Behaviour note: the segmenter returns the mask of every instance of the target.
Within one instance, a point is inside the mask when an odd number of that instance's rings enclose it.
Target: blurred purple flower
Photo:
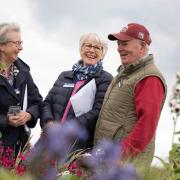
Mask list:
[[[130,165],[126,166],[120,166],[117,161],[120,159],[121,153],[121,145],[107,140],[102,140],[99,144],[94,150],[93,148],[92,154],[87,153],[82,156],[78,161],[77,159],[77,164],[81,167],[86,168],[91,171],[92,176],[88,179],[93,180],[115,180],[138,180],[140,179],[136,172],[135,168],[134,167]]]
[[[113,142],[109,140],[102,140],[99,144],[94,150],[93,148],[92,155],[97,159],[105,161],[109,162],[107,163],[113,162],[121,158],[120,155],[121,157],[121,147],[120,143],[118,144]]]
[[[115,144],[111,141],[104,140],[100,142],[100,143],[97,147],[92,150],[92,152],[86,153],[81,155],[76,159],[76,163],[77,165],[94,173],[95,172],[99,169],[102,169],[102,166],[104,166],[103,169],[108,166],[109,167],[111,167],[111,165],[116,164],[118,159],[120,158],[120,145]]]
[[[97,147],[93,149],[91,153],[86,153],[81,156],[77,161],[77,164],[82,167],[88,168],[90,171],[94,172],[98,169],[102,168],[102,166],[104,166],[103,168],[108,167],[108,168],[117,163],[117,160],[120,159],[121,149],[121,148],[120,144],[116,144],[109,140],[102,140]]]
[[[46,170],[50,168],[50,167],[54,168],[58,165],[62,165],[67,159],[69,150],[72,145],[76,140],[77,139],[84,139],[88,136],[87,135],[85,130],[80,128],[77,123],[71,121],[66,123],[62,125],[61,124],[57,124],[54,126],[49,128],[44,132],[42,134],[40,138],[35,145],[30,154],[27,162],[31,167],[33,174],[43,173],[44,171],[48,173],[50,172]],[[42,172],[36,172],[39,167],[40,171]],[[53,160],[55,164],[50,164]]]
[[[46,144],[47,145],[46,147],[47,155],[52,156],[50,155],[54,155],[60,158],[65,157],[67,156],[71,146],[73,146],[73,145],[77,139],[85,140],[87,136],[86,131],[78,126],[78,124],[72,121],[70,122],[68,122],[62,125],[60,124],[58,124],[55,126],[47,129]]]
[[[41,180],[56,180],[57,178],[57,170],[55,168],[51,167],[49,167],[47,171],[43,173],[43,174],[40,179]]]

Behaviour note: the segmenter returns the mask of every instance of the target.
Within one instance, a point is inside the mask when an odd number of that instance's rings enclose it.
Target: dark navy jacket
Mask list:
[[[75,83],[74,75],[73,71],[66,71],[61,73],[46,97],[43,104],[40,122],[42,128],[49,120],[53,120],[59,122],[62,118],[69,99],[71,96],[73,89],[73,87],[67,87],[63,85],[66,84],[71,84]],[[97,91],[96,92],[94,104],[92,110],[78,117],[75,117],[75,115],[72,106],[70,109],[67,120],[71,120],[76,121],[80,125],[88,131],[89,137],[87,141],[82,146],[82,144],[76,149],[80,148],[84,148],[83,149],[92,147],[94,132],[96,123],[102,104],[106,90],[112,79],[112,75],[109,73],[101,69],[101,70],[92,76],[84,83],[80,89],[88,83],[91,79],[95,78],[96,86]]]
[[[16,88],[18,88],[20,92],[20,94],[16,94],[14,90],[14,89],[4,77],[0,75],[0,130],[2,134],[2,136],[1,140],[5,146],[10,146],[15,145],[17,141],[23,142],[23,144],[26,143],[26,142],[28,138],[26,134],[25,134],[23,126],[15,127],[9,126],[7,120],[7,114],[9,106],[13,106],[20,105],[22,110],[25,88],[25,87],[27,83],[28,104],[28,106],[26,111],[30,113],[32,115],[32,119],[27,123],[28,127],[32,128],[36,126],[37,120],[39,116],[39,105],[42,101],[42,98],[40,94],[38,89],[34,83],[30,73],[30,69],[28,65],[24,63],[21,59],[18,58],[15,62],[14,64],[16,65],[19,70],[19,72],[16,78]]]

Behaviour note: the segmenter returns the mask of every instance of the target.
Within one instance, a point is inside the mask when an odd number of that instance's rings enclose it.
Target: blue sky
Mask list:
[[[179,13],[180,1],[176,0],[153,0],[149,1],[141,0],[127,0],[123,2],[116,0],[107,1],[105,0],[45,0],[20,0],[16,1],[12,0],[0,0],[0,22],[16,22],[20,24],[22,31],[22,38],[24,42],[24,49],[19,56],[31,66],[31,71],[34,79],[41,93],[45,97],[60,72],[71,68],[74,63],[80,58],[79,53],[79,39],[81,35],[87,32],[94,32],[98,33],[106,38],[109,33],[117,32],[125,25],[131,22],[137,22],[146,26],[150,31],[152,39],[152,44],[149,52],[154,54],[156,64],[163,73],[167,81],[168,87],[168,95],[166,103],[161,116],[157,131],[156,148],[156,155],[166,159],[168,156],[168,152],[171,146],[172,132],[173,126],[172,119],[168,105],[168,101],[175,79],[176,72],[180,70],[179,56],[178,52],[180,45],[179,31],[180,29],[180,23],[178,19]],[[116,50],[116,43],[107,40],[109,45],[109,49],[104,61],[104,68],[116,76],[116,70],[120,63],[119,55]],[[40,130],[38,126],[33,132],[33,142],[37,139]]]

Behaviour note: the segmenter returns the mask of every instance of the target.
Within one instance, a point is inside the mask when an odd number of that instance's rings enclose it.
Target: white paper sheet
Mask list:
[[[76,118],[77,117],[85,113],[86,113],[92,109],[94,102],[96,91],[96,86],[95,79],[93,79],[82,88],[74,95],[70,98],[71,103],[75,113]]]

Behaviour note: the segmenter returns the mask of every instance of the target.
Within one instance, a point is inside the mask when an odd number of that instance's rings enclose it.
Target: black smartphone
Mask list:
[[[21,107],[19,106],[10,106],[8,112],[10,114],[17,115],[15,114],[20,113],[21,109]]]

